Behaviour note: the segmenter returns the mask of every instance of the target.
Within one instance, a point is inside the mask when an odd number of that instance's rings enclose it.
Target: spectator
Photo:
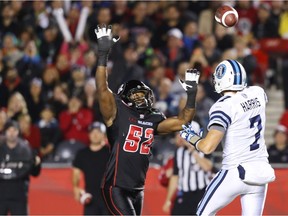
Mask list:
[[[4,130],[6,122],[7,122],[8,118],[6,111],[6,109],[4,108],[0,108],[0,135],[3,135],[4,134]]]
[[[228,49],[229,49],[233,48],[234,42],[234,34],[230,33],[228,30],[228,29],[221,25],[216,25],[215,28],[215,37],[217,46],[216,46],[222,53]]]
[[[33,150],[35,153],[39,154],[41,143],[41,137],[40,130],[36,125],[32,123],[32,120],[29,114],[21,114],[18,118],[18,122],[20,127],[21,137],[29,142],[30,146]]]
[[[46,64],[50,64],[55,63],[60,50],[60,49],[63,39],[56,26],[49,24],[43,31],[43,36],[41,37],[41,41],[39,49],[39,54],[41,58]],[[36,1],[32,3],[37,5]]]
[[[288,5],[287,1],[284,5],[283,10],[284,8],[284,10],[280,16],[279,25],[279,33],[282,38],[287,39],[288,37]]]
[[[85,148],[78,151],[75,158],[73,162],[73,177],[72,177],[74,196],[75,200],[78,201],[83,202],[81,197],[84,193],[88,193],[92,195],[92,200],[88,203],[84,203],[84,215],[108,215],[108,210],[107,210],[103,199],[101,195],[101,191],[100,187],[105,170],[107,162],[109,158],[109,149],[106,142],[106,128],[104,124],[99,122],[93,122],[89,127],[89,146]],[[80,181],[81,173],[85,174],[84,175],[85,188],[83,190],[80,186]]]
[[[202,43],[203,53],[208,63],[208,65],[212,65],[215,62],[219,61],[221,57],[221,51],[217,49],[217,44],[216,37],[212,34],[210,35],[206,35],[204,38]]]
[[[70,65],[72,66],[76,65],[80,65],[83,66],[84,64],[84,54],[88,49],[88,45],[86,41],[82,40],[79,42],[72,42],[74,43],[63,42],[61,46],[60,53],[66,55]]]
[[[19,24],[14,18],[15,18],[15,14],[11,4],[8,3],[3,5],[3,8],[1,8],[0,34],[0,40],[1,42],[4,41],[4,35],[8,34],[6,33],[11,33],[18,36],[18,35],[20,31]]]
[[[178,95],[176,96],[180,96],[184,94],[185,94],[185,90],[182,87],[179,81],[180,80],[185,80],[185,70],[190,67],[190,66],[189,62],[185,62],[185,61],[180,63],[177,69],[177,73],[175,77],[173,82],[172,83],[171,89],[171,93]]]
[[[136,43],[136,50],[138,54],[138,59],[137,63],[145,70],[145,75],[146,77],[146,73],[151,67],[152,58],[153,58],[155,54],[155,52],[152,46],[151,45],[151,36],[152,36],[151,32],[145,29],[141,32],[140,30],[137,34],[135,39]]]
[[[129,12],[128,1],[126,0],[122,0],[124,1],[113,1],[112,11],[111,14],[112,16],[111,23],[123,23],[128,21],[129,19],[129,15],[128,17],[130,10]]]
[[[234,59],[238,61],[242,64],[246,71],[247,75],[247,81],[248,85],[252,85],[253,83],[257,83],[263,86],[264,82],[265,71],[259,74],[256,74],[257,64],[257,60],[253,54],[251,49],[248,45],[248,41],[242,36],[236,36],[234,40],[234,46],[231,50],[231,51],[235,57]]]
[[[84,61],[85,73],[86,77],[93,77],[94,75],[94,71],[96,70],[96,66],[97,58],[95,54],[95,51],[91,49],[90,49],[86,51],[85,50],[84,57]]]
[[[185,24],[183,33],[183,41],[185,48],[186,46],[187,51],[187,55],[190,56],[195,48],[201,45],[201,39],[198,33],[198,24],[196,21],[192,20],[190,21],[189,21]]]
[[[274,135],[274,142],[273,144],[269,146],[268,150],[269,156],[269,162],[272,163],[288,163],[288,139],[287,135],[288,131],[286,127],[282,125],[278,125],[275,130]]]
[[[57,70],[59,71],[60,79],[63,82],[67,82],[70,78],[70,70],[72,66],[70,63],[67,55],[63,54],[60,53],[57,57],[55,67],[56,65]]]
[[[92,110],[94,119],[95,120],[102,122],[103,122],[103,118],[101,113],[100,111],[99,104],[97,96],[97,91],[94,78],[91,78],[87,80],[84,87],[85,98],[84,103],[84,107],[89,109]]]
[[[149,16],[147,16],[147,2],[142,1],[138,1],[133,4],[131,12],[132,15],[128,22],[128,26],[130,30],[133,41],[137,36],[138,34],[146,31],[154,33],[156,29],[154,22],[150,20]]]
[[[43,83],[42,84],[42,92],[43,100],[46,102],[53,98],[53,90],[55,87],[60,81],[60,77],[59,72],[55,66],[53,65],[47,65],[43,73],[42,78]]]
[[[288,127],[288,109],[286,109],[282,114],[279,120],[279,124],[285,126],[287,129]]]
[[[0,93],[1,91],[0,98],[0,105],[6,107],[9,99],[15,92],[20,92],[21,94],[26,95],[28,90],[27,89],[22,83],[17,70],[13,67],[14,68],[8,68],[4,79],[2,83],[0,85]]]
[[[95,38],[95,34],[94,30],[97,26],[98,24],[103,23],[107,25],[111,22],[112,17],[111,13],[111,9],[108,7],[101,7],[97,12],[91,13],[87,20],[87,28],[88,34],[87,36],[89,41],[93,44],[97,43],[96,42]]]
[[[29,114],[31,117],[32,123],[35,123],[39,121],[40,117],[40,113],[44,106],[44,100],[42,92],[42,80],[38,78],[33,78],[30,83],[29,93],[26,97],[26,101],[28,109]]]
[[[24,50],[24,54],[22,58],[16,63],[16,67],[21,78],[22,83],[27,86],[29,86],[30,81],[35,77],[41,77],[44,69],[36,46],[36,42],[32,40],[27,44]]]
[[[134,44],[131,43],[124,51],[125,52],[121,55],[123,56],[118,56],[117,60],[114,61],[112,71],[108,78],[109,87],[110,87],[112,91],[117,91],[118,87],[124,82],[128,80],[133,79],[144,80],[144,69],[140,66],[137,64],[138,58],[139,57]]]
[[[238,13],[238,18],[239,16],[238,22],[236,26],[237,31],[239,35],[243,35],[245,37],[250,37],[251,31],[257,20],[257,7],[256,9],[253,5],[253,2],[249,1],[237,1],[235,7]]]
[[[62,136],[58,121],[55,117],[52,106],[47,105],[41,110],[40,115],[41,118],[37,124],[37,126],[40,130],[41,137],[40,154],[42,158],[43,161],[48,160],[48,161],[53,159],[54,153],[55,148],[56,149],[57,145],[61,140]]]
[[[158,91],[159,95],[155,98],[156,100],[155,104],[154,105],[155,108],[158,109],[165,114],[165,116],[169,117],[177,115],[178,111],[179,113],[178,106],[178,101],[176,95],[170,92],[172,83],[170,79],[168,78],[163,78],[160,82],[158,87]]]
[[[54,108],[55,114],[55,116],[58,120],[59,118],[59,114],[67,108],[69,99],[68,94],[67,86],[64,84],[58,83],[60,84],[55,85],[54,89],[53,90],[53,95],[51,99],[50,98],[49,103]]]
[[[51,8],[47,7],[46,2],[42,1],[34,1],[29,5],[31,9],[28,14],[27,12],[23,18],[22,23],[27,27],[35,29],[35,32],[38,37],[42,39],[41,40],[43,39],[43,31],[50,25],[52,21],[49,16],[50,15],[49,11],[50,9]]]
[[[193,148],[187,148],[184,143],[185,142],[180,136],[178,132],[175,137],[175,143],[178,147],[175,152],[173,164],[173,173],[169,181],[166,198],[165,202],[163,206],[163,210],[167,213],[169,212],[171,206],[172,206],[171,215],[195,215],[198,204],[204,194],[206,187],[210,181],[211,173],[213,167],[212,163],[209,159],[204,157],[204,154],[199,152]],[[192,123],[196,129],[200,130],[200,125],[196,122],[192,121]],[[173,201],[174,194],[176,194],[175,201]]]
[[[181,13],[177,5],[175,4],[166,4],[166,5],[163,12],[163,20],[157,30],[153,34],[152,44],[156,49],[160,48],[165,47],[165,44],[167,44],[167,40],[168,36],[167,37],[167,32],[173,28],[179,29],[181,31],[183,27],[181,21],[180,23]]]
[[[278,29],[278,25],[277,21],[273,20],[273,19],[271,16],[271,10],[270,12],[271,7],[268,3],[264,3],[264,2],[260,4],[257,11],[257,20],[255,24],[252,29],[253,37],[258,40],[265,38],[270,38],[279,37]]]
[[[34,155],[34,154],[30,147],[28,142],[24,140],[19,137],[20,133],[19,125],[14,121],[8,121],[5,125],[5,133],[4,138],[1,138],[0,143],[0,156],[1,168],[10,170],[12,172],[0,172],[0,215],[28,215],[28,205],[29,183],[29,179],[30,175],[34,176],[38,176],[40,174],[41,166],[41,161],[39,157]],[[11,163],[16,163],[19,165],[14,168],[11,168]]]
[[[147,83],[150,88],[153,89],[154,95],[156,97],[160,96],[159,95],[158,88],[160,84],[161,80],[165,78],[165,68],[164,66],[160,64],[161,65],[154,66],[149,72],[147,80]]]
[[[206,35],[210,35],[213,33],[214,27],[216,23],[214,20],[214,16],[215,12],[222,2],[220,1],[210,1],[209,4],[208,8],[203,9],[199,14],[198,25],[199,25],[199,29],[198,34],[199,32],[200,36],[205,37]]]
[[[71,74],[71,78],[68,82],[68,91],[70,95],[70,96],[74,94],[83,95],[84,93],[84,88],[86,80],[85,68],[81,66],[75,65],[72,69]]]
[[[4,50],[0,49],[0,87],[1,85],[4,80],[4,79],[6,72],[7,68],[6,64],[3,59],[3,51]]]
[[[17,121],[19,116],[23,114],[28,114],[28,111],[27,104],[22,94],[18,92],[15,92],[9,99],[7,107],[7,114],[9,119],[15,120]]]
[[[177,69],[178,66],[181,61],[185,61],[189,60],[190,56],[187,51],[183,44],[183,34],[181,30],[177,28],[172,28],[174,29],[169,30],[167,34],[168,36],[167,40],[167,44],[161,48],[161,52],[162,52],[166,59],[166,67],[167,67],[171,70],[173,75],[172,79],[174,79]]]
[[[59,120],[60,128],[64,137],[65,140],[69,140],[73,139],[83,143],[83,144],[87,145],[89,144],[89,140],[87,132],[88,132],[88,126],[92,123],[93,119],[93,115],[90,109],[83,108],[83,101],[82,95],[77,95],[75,94],[70,98],[68,104],[68,108],[60,113]]]

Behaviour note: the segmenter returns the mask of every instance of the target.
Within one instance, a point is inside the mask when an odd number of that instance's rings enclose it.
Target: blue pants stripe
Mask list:
[[[197,215],[201,215],[209,201],[210,200],[217,189],[223,181],[226,176],[228,172],[228,170],[221,170],[219,174],[211,183],[207,189],[207,190],[201,202],[198,207],[197,211]]]

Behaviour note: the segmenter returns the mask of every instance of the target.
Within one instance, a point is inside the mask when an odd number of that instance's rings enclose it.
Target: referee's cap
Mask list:
[[[93,123],[89,125],[88,130],[90,132],[95,129],[99,129],[101,131],[99,132],[106,133],[106,127],[102,122],[96,121],[94,122]]]

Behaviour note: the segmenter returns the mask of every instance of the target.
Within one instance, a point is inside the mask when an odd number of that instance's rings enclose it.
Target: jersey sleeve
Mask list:
[[[179,171],[177,163],[177,151],[175,151],[175,154],[173,160],[173,175],[178,175],[179,173]]]
[[[224,101],[219,101],[214,104],[211,108],[209,112],[209,122],[207,127],[208,131],[212,125],[218,125],[222,127],[226,130],[230,126],[231,122],[231,117],[232,113],[231,110],[232,110],[230,105],[228,104],[226,100]],[[227,100],[229,100],[228,98]]]
[[[82,170],[83,166],[82,167],[82,162],[81,157],[82,159],[81,152],[82,151],[78,151],[78,152],[75,157],[72,163],[72,166],[76,168],[78,168]]]

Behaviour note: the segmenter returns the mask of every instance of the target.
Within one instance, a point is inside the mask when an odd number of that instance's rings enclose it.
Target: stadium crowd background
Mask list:
[[[288,60],[286,55],[276,56],[261,50],[261,40],[272,38],[288,39],[288,1],[236,1],[231,3],[238,10],[239,22],[235,28],[225,28],[214,21],[214,12],[222,1],[68,1],[1,1],[0,42],[0,133],[2,133],[5,122],[9,119],[17,120],[20,125],[22,136],[29,141],[30,145],[42,157],[43,161],[52,162],[69,159],[70,153],[61,152],[61,144],[73,148],[77,148],[70,142],[88,146],[88,126],[94,121],[102,121],[95,95],[96,89],[94,78],[97,60],[95,53],[97,49],[97,42],[94,30],[98,24],[112,24],[114,34],[122,37],[114,47],[109,62],[109,86],[116,94],[119,84],[131,79],[140,79],[152,88],[155,94],[155,106],[169,116],[175,115],[186,100],[184,92],[177,79],[183,77],[186,68],[195,67],[202,72],[197,99],[197,115],[195,119],[205,128],[208,121],[208,110],[219,97],[213,90],[211,75],[215,66],[223,59],[232,58],[242,63],[248,73],[248,84],[256,84],[268,89],[274,86],[284,90],[286,110],[288,106],[287,77]],[[175,149],[171,136],[157,138],[152,159],[161,164],[167,155]],[[282,123],[288,127],[288,115],[283,114]],[[279,67],[279,57],[282,63]]]

